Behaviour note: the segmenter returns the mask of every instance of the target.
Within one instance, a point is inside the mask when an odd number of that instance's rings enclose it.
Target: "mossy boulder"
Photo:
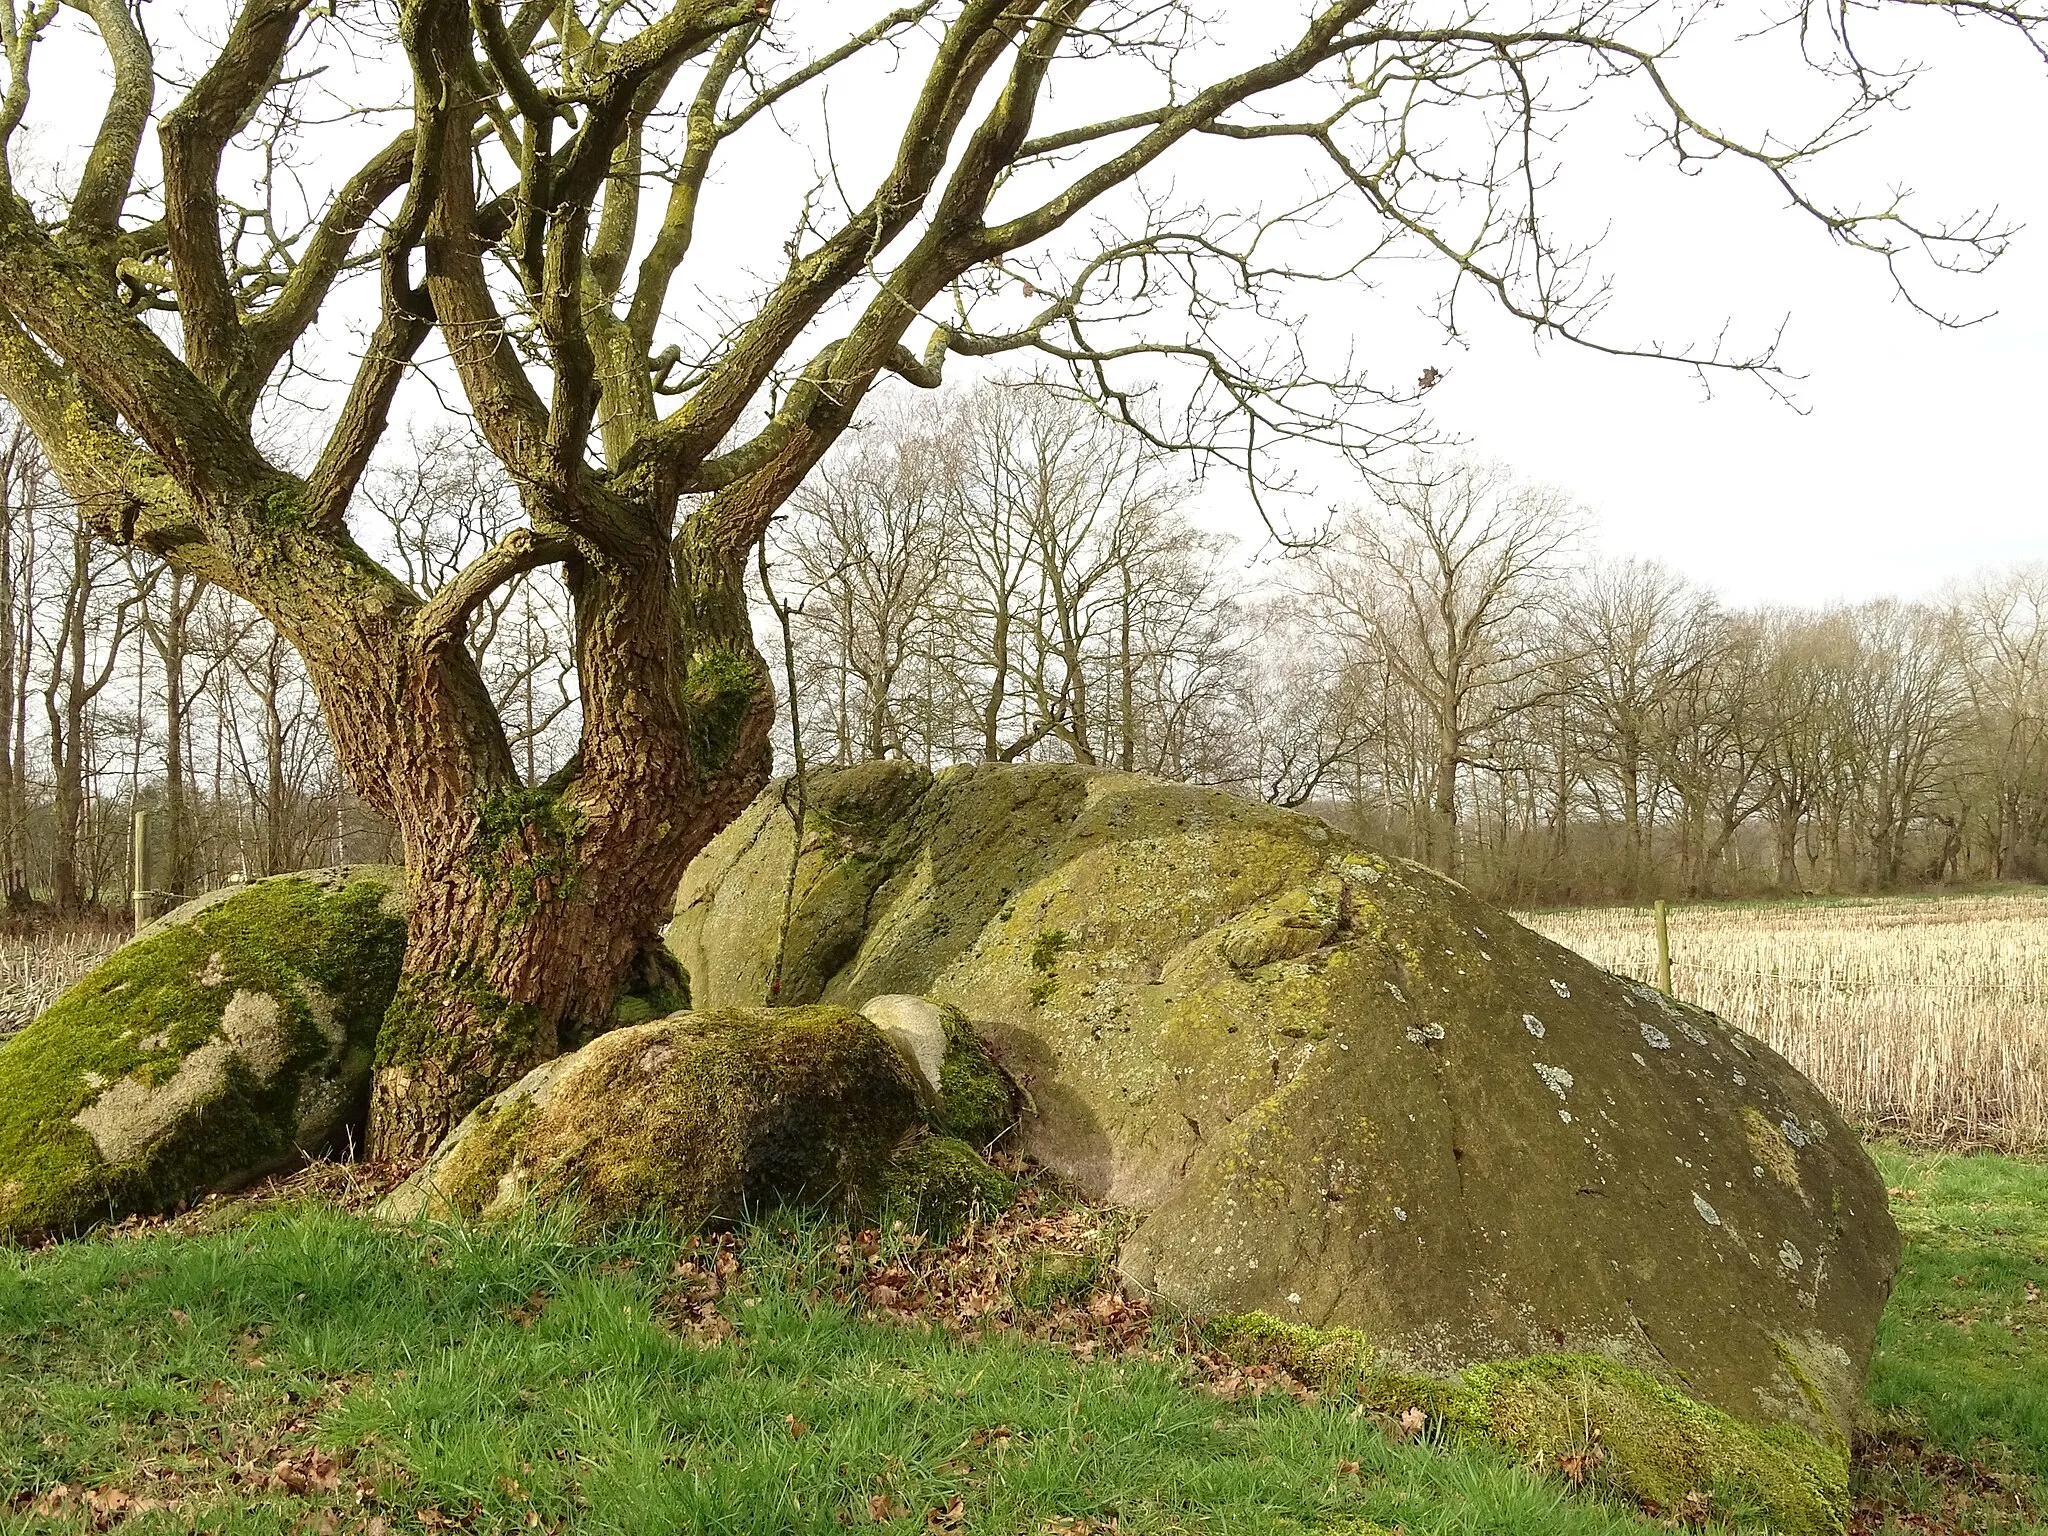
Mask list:
[[[1017,1191],[1013,1180],[987,1162],[968,1142],[947,1134],[933,1134],[913,1139],[893,1160],[884,1186],[883,1215],[942,1240],[953,1237],[975,1220],[987,1220],[1011,1205]]]
[[[816,775],[816,818],[800,857],[783,995],[796,1004],[915,992],[958,1007],[1026,1093],[1023,1145],[1092,1194],[1145,1213],[1119,1254],[1127,1280],[1200,1314],[1264,1312],[1294,1325],[1355,1328],[1370,1340],[1378,1369],[1447,1378],[1482,1363],[1566,1355],[1600,1356],[1752,1425],[1792,1424],[1829,1440],[1849,1428],[1900,1245],[1875,1167],[1835,1111],[1786,1061],[1726,1021],[1613,975],[1528,930],[1442,876],[1352,843],[1315,818],[1141,777],[1067,767],[974,766],[931,776],[907,764]],[[700,1006],[760,998],[774,958],[793,829],[775,788],[694,861],[668,938]]]
[[[394,991],[405,945],[402,870],[381,866],[353,866],[272,878],[191,901],[147,927],[0,1046],[0,1238],[27,1240],[76,1232],[108,1219],[167,1210],[344,1143],[364,1117],[376,1032]]]
[[[688,1229],[787,1201],[824,1204],[869,1214],[878,1210],[899,1150],[925,1123],[917,1081],[904,1058],[867,1019],[843,1007],[815,1006],[795,1009],[731,1008],[681,1013],[653,1023],[616,1029],[536,1070],[468,1115],[422,1168],[388,1198],[381,1209],[386,1216],[493,1217],[523,1208],[573,1205],[580,1219],[593,1226],[654,1216]]]

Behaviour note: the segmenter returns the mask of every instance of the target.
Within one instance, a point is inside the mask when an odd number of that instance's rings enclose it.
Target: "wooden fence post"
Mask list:
[[[154,902],[149,857],[148,824],[149,812],[138,808],[134,814],[132,857],[133,878],[132,911],[134,928],[138,931],[152,919]]]
[[[1654,902],[1654,918],[1658,957],[1658,984],[1661,991],[1667,997],[1673,996],[1670,945],[1667,903],[1661,899]]]

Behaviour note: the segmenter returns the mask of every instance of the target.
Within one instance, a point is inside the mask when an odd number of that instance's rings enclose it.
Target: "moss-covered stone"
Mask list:
[[[1834,1109],[1781,1057],[1718,1018],[1601,971],[1425,869],[1357,846],[1312,817],[1135,776],[1074,768],[977,765],[925,776],[904,764],[813,776],[812,804],[830,804],[801,849],[784,998],[855,1004],[884,993],[921,995],[960,1008],[1025,1093],[1022,1146],[1091,1194],[1145,1213],[1118,1258],[1128,1279],[1199,1314],[1265,1312],[1297,1325],[1361,1329],[1386,1367],[1431,1376],[1547,1354],[1604,1356],[1751,1424],[1795,1424],[1822,1436],[1850,1424],[1898,1248],[1880,1178]],[[700,1007],[760,999],[772,960],[793,847],[779,786],[709,846],[685,877],[669,939]]]
[[[969,1143],[951,1135],[935,1134],[916,1138],[895,1156],[884,1191],[883,1212],[886,1218],[904,1220],[911,1228],[945,1241],[976,1220],[986,1220],[1009,1206],[1016,1194],[1014,1181],[991,1165]]]
[[[839,1007],[727,1009],[680,1014],[655,1023],[615,1030],[533,1072],[467,1117],[427,1164],[385,1202],[386,1215],[498,1216],[526,1204],[574,1207],[593,1226],[655,1216],[687,1229],[790,1200],[873,1213],[887,1184],[897,1149],[924,1122],[917,1088],[903,1059],[866,1019]]]
[[[1793,1536],[1838,1536],[1849,1510],[1846,1441],[1787,1425],[1759,1426],[1743,1422],[1605,1356],[1552,1354],[1488,1362],[1448,1377],[1413,1376],[1381,1368],[1365,1336],[1353,1330],[1320,1330],[1251,1312],[1205,1322],[1204,1339],[1241,1362],[1279,1364],[1316,1388],[1354,1398],[1392,1417],[1420,1408],[1431,1432],[1507,1450],[1519,1459],[1608,1493],[1667,1512],[1697,1509],[1704,1498],[1711,1513]]]
[[[929,1114],[934,1129],[984,1150],[994,1145],[1017,1123],[1020,1107],[1018,1089],[959,1008],[941,1004],[947,1044],[938,1097]]]
[[[405,944],[401,870],[361,867],[278,877],[190,902],[149,926],[0,1047],[0,1237],[27,1239],[70,1233],[122,1215],[163,1210],[249,1179],[341,1141],[361,1122],[377,1030],[394,990]]]

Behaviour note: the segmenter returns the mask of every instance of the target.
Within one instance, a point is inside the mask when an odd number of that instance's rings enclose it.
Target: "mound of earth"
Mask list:
[[[383,866],[352,866],[271,878],[190,901],[144,929],[0,1047],[0,1238],[27,1240],[68,1233],[129,1214],[159,1212],[241,1183],[344,1142],[365,1113],[375,1035],[395,988],[405,944],[402,870]]]
[[[593,1225],[655,1215],[687,1229],[791,1200],[829,1205],[871,1215],[890,1202],[913,1212],[926,1206],[942,1228],[975,1203],[996,1203],[1004,1184],[972,1148],[946,1131],[987,1124],[989,1084],[1004,1080],[972,1037],[949,1050],[945,1012],[920,998],[891,998],[876,1021],[843,1007],[731,1008],[679,1013],[661,1021],[616,1029],[536,1070],[468,1115],[423,1167],[385,1201],[380,1213],[397,1220],[418,1216],[488,1217],[573,1200],[579,1217]]]
[[[1877,1170],[1828,1102],[1779,1055],[1721,1019],[1601,970],[1421,867],[1359,847],[1314,818],[1135,776],[1062,767],[973,766],[931,776],[907,764],[877,764],[815,777],[782,974],[786,1003],[851,1003],[883,993],[924,994],[964,1011],[1026,1091],[1025,1146],[1094,1195],[1146,1213],[1119,1255],[1128,1282],[1201,1314],[1266,1314],[1282,1325],[1361,1330],[1381,1369],[1445,1378],[1485,1362],[1600,1357],[1757,1426],[1795,1426],[1836,1447],[1851,1422],[1900,1245]],[[701,1008],[760,1003],[775,963],[794,828],[780,788],[772,788],[687,871],[669,940]]]

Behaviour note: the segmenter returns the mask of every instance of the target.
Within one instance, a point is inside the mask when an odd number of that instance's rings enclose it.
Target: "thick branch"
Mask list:
[[[91,17],[105,45],[114,72],[110,97],[66,221],[66,232],[77,242],[109,240],[118,230],[119,218],[133,184],[136,161],[154,99],[153,59],[147,43],[124,0],[66,0]]]

